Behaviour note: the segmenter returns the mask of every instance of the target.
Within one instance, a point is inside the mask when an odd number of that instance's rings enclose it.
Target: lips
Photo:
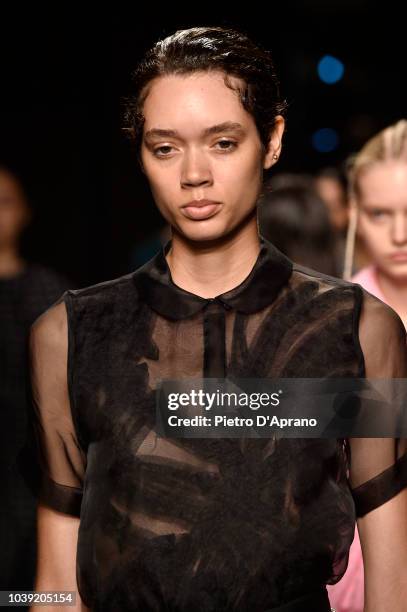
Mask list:
[[[392,261],[397,262],[407,262],[407,252],[398,252],[391,254],[389,257]]]
[[[216,214],[220,208],[221,204],[220,202],[202,199],[203,200],[198,200],[192,201],[181,207],[181,210],[184,215],[190,219],[195,220],[204,220],[209,218]]]

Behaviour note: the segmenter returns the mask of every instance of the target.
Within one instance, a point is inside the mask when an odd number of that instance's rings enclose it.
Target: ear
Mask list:
[[[277,162],[281,152],[282,144],[282,138],[285,126],[285,119],[280,115],[276,115],[274,126],[271,132],[267,150],[264,159],[263,165],[263,169],[267,170],[268,169]]]

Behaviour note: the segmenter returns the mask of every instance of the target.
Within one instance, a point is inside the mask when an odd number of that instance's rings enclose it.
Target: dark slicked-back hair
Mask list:
[[[155,44],[146,54],[133,74],[135,88],[133,96],[125,100],[125,131],[134,144],[139,154],[144,120],[142,108],[149,91],[149,85],[158,77],[165,75],[186,75],[196,72],[206,72],[215,71],[225,73],[225,85],[235,90],[228,77],[237,77],[243,81],[243,86],[238,91],[243,108],[253,116],[263,147],[267,147],[276,116],[280,114],[284,115],[287,105],[280,95],[279,84],[270,52],[256,44],[245,34],[236,30],[222,27],[197,27],[178,31]]]

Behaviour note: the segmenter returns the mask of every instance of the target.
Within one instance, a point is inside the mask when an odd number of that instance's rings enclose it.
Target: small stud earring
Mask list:
[[[273,159],[277,160],[278,159],[278,155],[276,154],[274,154],[273,157]]]

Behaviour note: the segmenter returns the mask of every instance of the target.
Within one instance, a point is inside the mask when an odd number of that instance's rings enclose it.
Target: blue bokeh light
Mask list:
[[[333,56],[329,55],[325,55],[318,63],[318,76],[324,83],[329,84],[333,84],[337,82],[342,79],[344,72],[344,64],[338,59]]]
[[[339,140],[338,134],[336,130],[332,128],[321,128],[315,132],[312,136],[312,144],[315,149],[319,152],[323,153],[327,153],[333,151],[338,148]]]

